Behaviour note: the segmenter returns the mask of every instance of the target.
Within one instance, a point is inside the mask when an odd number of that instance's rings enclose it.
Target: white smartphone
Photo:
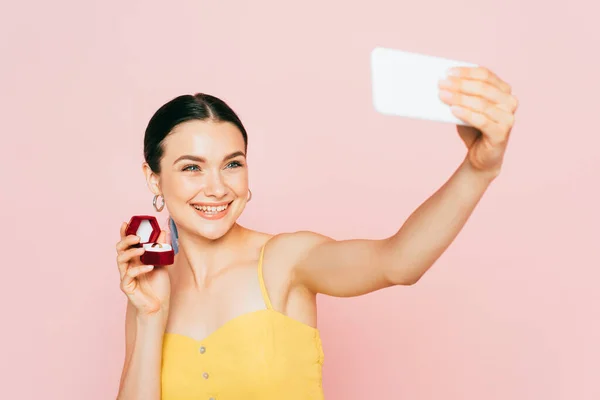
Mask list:
[[[372,92],[374,108],[382,114],[463,125],[470,125],[453,115],[449,106],[440,100],[438,82],[446,77],[449,69],[453,67],[462,66],[474,67],[478,65],[472,63],[381,47],[377,47],[372,50],[371,57]]]

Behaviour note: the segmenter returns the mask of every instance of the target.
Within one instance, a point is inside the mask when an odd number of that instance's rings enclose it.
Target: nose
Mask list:
[[[206,183],[204,191],[207,197],[213,197],[220,198],[224,196],[227,192],[227,188],[223,179],[219,171],[212,171],[207,177]]]

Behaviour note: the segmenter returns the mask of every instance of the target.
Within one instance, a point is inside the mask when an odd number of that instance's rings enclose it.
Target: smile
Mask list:
[[[196,204],[190,204],[197,212],[200,216],[204,218],[213,220],[222,218],[226,215],[229,209],[231,202],[229,203],[216,205]]]

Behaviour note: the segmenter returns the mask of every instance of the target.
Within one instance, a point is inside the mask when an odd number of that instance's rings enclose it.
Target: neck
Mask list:
[[[235,259],[237,253],[235,249],[239,249],[241,244],[247,235],[247,229],[235,223],[234,226],[223,236],[217,239],[209,239],[183,231],[179,231],[179,245],[180,259],[178,263],[179,277],[184,282],[192,282],[196,288],[201,288],[206,287],[212,277],[232,263]]]

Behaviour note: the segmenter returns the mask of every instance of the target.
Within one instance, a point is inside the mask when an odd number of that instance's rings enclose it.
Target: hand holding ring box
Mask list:
[[[140,242],[134,247],[143,247],[145,251],[140,258],[141,262],[145,265],[164,266],[173,264],[174,260],[174,252],[171,244],[160,243],[156,242],[160,234],[161,230],[157,220],[154,216],[142,215],[132,216],[126,231],[126,235],[135,235],[140,238]]]

